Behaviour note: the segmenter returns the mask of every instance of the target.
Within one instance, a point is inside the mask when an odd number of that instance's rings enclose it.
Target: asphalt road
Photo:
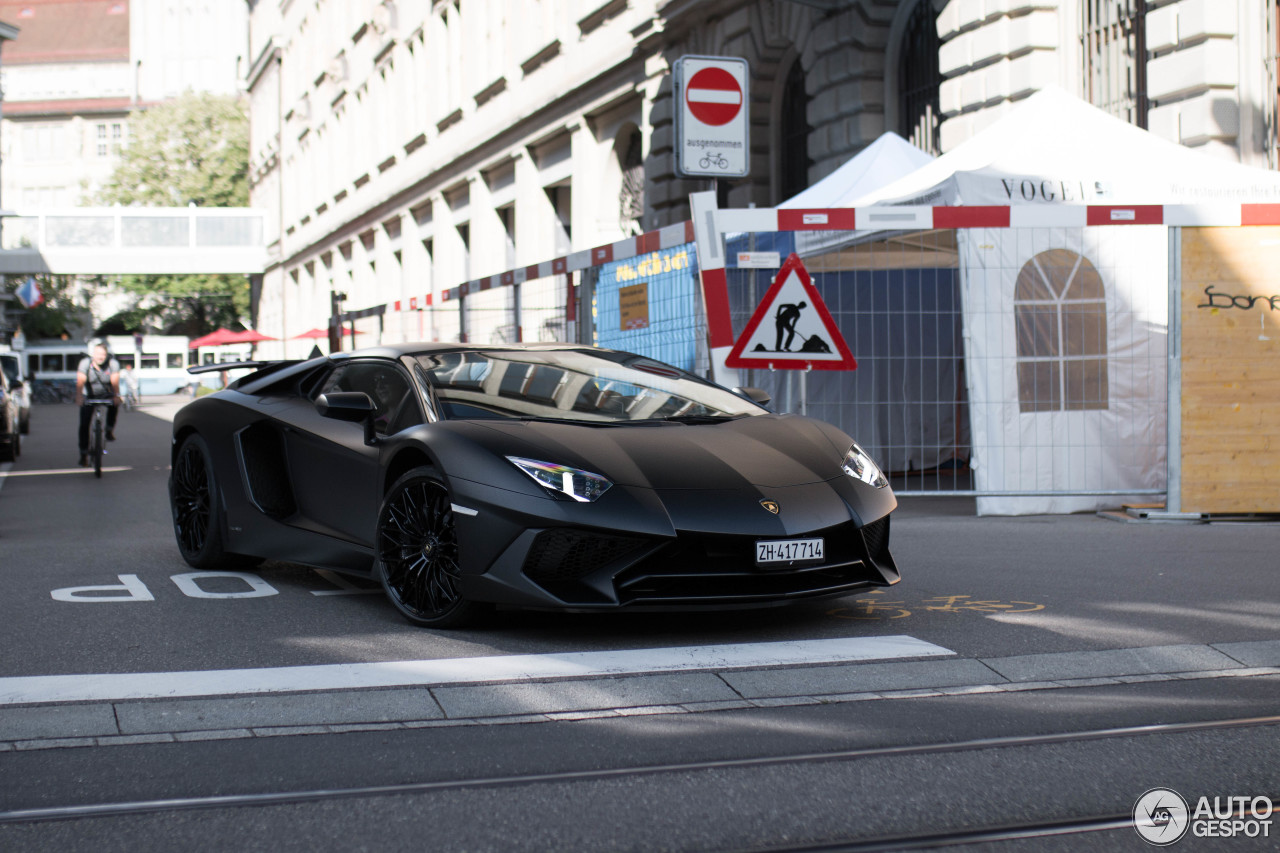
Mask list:
[[[965,849],[1146,849],[1130,824],[1115,826],[1145,790],[1165,784],[1187,796],[1280,795],[1279,675],[1240,669],[1233,677],[1137,675],[1131,683],[1062,680],[1052,688],[940,695],[935,691],[885,693],[873,702],[788,698],[689,713],[639,712],[613,716],[438,721],[430,726],[323,728],[273,738],[207,734],[192,740],[0,744],[0,850],[322,850],[677,850],[850,849],[848,842],[889,839],[879,850],[966,843]],[[140,412],[122,414],[104,477],[56,471],[75,467],[74,409],[41,405],[21,458],[0,481],[1,677],[199,671],[464,658],[906,635],[947,649],[963,660],[1097,661],[1090,653],[1154,647],[1273,646],[1280,623],[1275,572],[1280,526],[1271,523],[1119,524],[1092,516],[975,519],[967,500],[906,500],[894,518],[893,549],[905,580],[884,592],[784,609],[698,616],[588,616],[503,612],[475,631],[434,633],[409,626],[382,598],[300,566],[270,562],[246,578],[193,578],[173,546],[166,502],[168,422]],[[1275,840],[1187,838],[1178,845],[1193,849],[1275,849]],[[752,673],[764,696],[802,670],[785,666]],[[122,575],[134,590],[132,601],[88,600],[121,595]]]

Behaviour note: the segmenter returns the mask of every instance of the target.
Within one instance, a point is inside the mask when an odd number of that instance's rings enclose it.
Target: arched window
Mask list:
[[[629,130],[620,135],[615,146],[621,172],[621,186],[619,196],[619,224],[624,234],[639,234],[642,230],[640,223],[644,213],[644,198],[645,178],[643,160],[643,139],[639,129],[631,125]]]
[[[780,203],[809,187],[809,168],[812,163],[808,153],[808,141],[811,130],[807,117],[808,97],[805,86],[805,75],[798,57],[791,65],[784,83],[779,119],[780,123],[779,158],[777,173],[779,177],[778,190]]]
[[[940,106],[939,93],[941,80],[938,59],[940,45],[936,25],[937,15],[930,0],[918,0],[909,20],[903,36],[898,69],[900,134],[921,149],[936,154],[941,153],[939,146]]]
[[[1017,331],[1017,362],[1020,411],[1028,412],[1108,409],[1109,405],[1107,319],[1104,282],[1091,261],[1071,250],[1053,249],[1038,254],[1023,266],[1016,281],[1014,301]]]

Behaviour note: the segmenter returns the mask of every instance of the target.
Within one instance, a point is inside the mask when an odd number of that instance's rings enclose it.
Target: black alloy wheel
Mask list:
[[[406,618],[418,625],[443,628],[460,626],[474,618],[478,607],[462,597],[459,590],[460,570],[458,538],[448,490],[431,468],[422,467],[409,472],[400,478],[387,494],[379,513],[376,535],[377,574],[389,598]]]
[[[191,566],[201,569],[233,568],[241,565],[248,559],[225,552],[222,532],[220,498],[208,445],[200,434],[190,434],[183,442],[176,456],[169,483],[171,506],[176,541],[183,558]]]

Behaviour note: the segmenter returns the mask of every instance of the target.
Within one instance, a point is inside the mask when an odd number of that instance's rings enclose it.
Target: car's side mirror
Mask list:
[[[24,382],[17,380],[11,383],[11,389],[16,392],[22,390],[24,386]]]
[[[740,387],[735,389],[736,393],[746,397],[761,406],[767,406],[771,403],[771,398],[770,394],[762,389],[753,387]]]
[[[365,426],[365,443],[370,445],[375,442],[374,419],[376,408],[371,398],[365,392],[332,392],[319,395],[316,399],[315,405],[318,412],[322,417],[343,421],[358,423],[363,422]]]

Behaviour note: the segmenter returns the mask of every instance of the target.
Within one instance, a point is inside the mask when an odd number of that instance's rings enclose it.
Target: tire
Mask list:
[[[213,469],[212,458],[207,442],[198,434],[190,434],[182,443],[177,453],[169,483],[171,509],[178,548],[184,560],[194,568],[208,570],[238,568],[256,560],[226,552],[221,512],[221,496]]]
[[[103,422],[97,418],[95,412],[95,418],[92,427],[92,433],[90,439],[90,453],[95,477],[101,478],[102,458],[105,451],[105,428]]]
[[[22,418],[20,426],[20,433],[24,435],[29,434],[30,430],[30,416],[29,411],[26,417]]]
[[[15,461],[20,454],[20,435],[16,431],[12,436],[9,443],[5,444],[0,444],[0,463]]]
[[[458,539],[448,490],[432,468],[419,467],[403,475],[389,490],[379,511],[375,541],[375,572],[390,600],[409,621],[424,627],[455,628],[474,621],[481,609],[476,603],[466,600],[459,591],[460,569]]]

